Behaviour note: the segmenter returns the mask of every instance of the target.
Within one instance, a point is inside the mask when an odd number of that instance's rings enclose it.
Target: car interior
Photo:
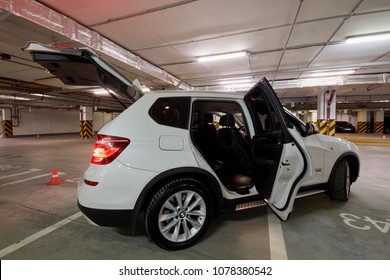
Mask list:
[[[250,146],[245,123],[242,114],[240,106],[235,102],[225,102],[195,101],[193,107],[192,122],[191,131],[193,140],[202,155],[216,173],[219,178],[229,190],[241,193],[247,193],[249,189],[254,185],[251,176],[252,169],[250,157]]]

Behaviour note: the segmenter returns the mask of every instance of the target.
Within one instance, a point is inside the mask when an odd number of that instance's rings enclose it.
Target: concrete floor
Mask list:
[[[368,260],[390,260],[390,175],[389,171],[390,157],[390,146],[376,144],[369,141],[359,144],[361,155],[361,171],[359,180],[352,185],[352,193],[349,201],[345,203],[330,200],[326,194],[322,194],[297,200],[294,209],[287,222],[280,223],[278,219],[264,207],[233,213],[223,213],[213,221],[211,228],[201,242],[185,250],[174,252],[164,251],[151,242],[143,229],[139,230],[136,236],[130,236],[128,228],[103,228],[90,225],[79,213],[76,203],[76,184],[89,163],[94,140],[81,140],[76,136],[50,136],[0,139],[0,259],[26,260],[35,259],[52,259],[63,260],[84,259],[88,260],[111,259],[135,259],[144,260],[162,259],[181,260],[260,259],[331,260],[335,259]],[[62,185],[48,186],[54,166],[60,173]],[[352,135],[337,135],[341,137],[359,137]],[[389,141],[376,137],[377,141]]]

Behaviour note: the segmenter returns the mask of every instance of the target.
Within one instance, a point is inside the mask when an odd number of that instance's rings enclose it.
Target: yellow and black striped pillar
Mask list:
[[[317,124],[319,131],[319,133],[324,135],[335,136],[336,130],[336,125],[335,127],[336,121],[335,119],[331,119],[328,121],[325,119],[319,119],[318,121],[317,119]]]
[[[3,136],[6,137],[13,136],[13,130],[12,121],[10,120],[4,120],[3,123]]]
[[[320,134],[324,134],[325,135],[327,131],[327,121],[324,119],[319,119],[318,121],[317,119],[317,124],[319,131]]]
[[[82,139],[91,138],[94,136],[93,127],[93,121],[91,120],[84,120],[86,121],[81,121],[80,131],[80,135]]]
[[[335,119],[331,119],[330,121],[329,119],[329,134],[327,135],[331,136],[335,136],[336,130],[336,121]]]
[[[375,122],[375,126],[374,131],[376,133],[384,133],[384,122]]]
[[[368,132],[370,127],[370,123],[368,122],[363,121],[359,121],[357,124],[357,129],[358,133],[366,133]]]

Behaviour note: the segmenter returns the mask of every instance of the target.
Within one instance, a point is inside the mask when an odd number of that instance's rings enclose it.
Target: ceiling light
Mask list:
[[[100,89],[96,89],[92,90],[93,93],[97,95],[105,95],[110,93],[112,91],[102,88],[98,88]]]
[[[248,54],[244,51],[239,52],[229,53],[215,55],[207,56],[197,57],[197,61],[199,62],[203,62],[210,61],[228,59],[242,57],[246,56]]]
[[[16,96],[12,95],[0,95],[0,99],[6,99],[15,100],[28,101],[32,100],[31,98],[21,97]]]
[[[152,90],[150,88],[144,85],[142,85],[141,88],[144,93],[146,92],[150,92]]]
[[[354,70],[342,70],[338,71],[323,71],[313,72],[310,74],[312,78],[313,77],[323,77],[334,76],[347,75],[352,74],[356,71]]]
[[[219,82],[219,84],[224,85],[232,85],[237,84],[248,83],[252,82],[252,79],[235,79],[231,80],[223,80]]]
[[[380,41],[385,40],[389,40],[390,38],[390,33],[384,33],[380,34],[368,35],[360,36],[350,37],[346,39],[345,43],[348,44],[360,43],[367,42]]]

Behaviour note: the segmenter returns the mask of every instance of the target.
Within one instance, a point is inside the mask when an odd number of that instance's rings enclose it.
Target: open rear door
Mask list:
[[[142,90],[135,85],[111,65],[96,54],[91,50],[84,48],[77,49],[73,48],[58,48],[50,47],[34,42],[29,42],[23,49],[31,54],[34,61],[46,68],[49,72],[61,80],[65,85],[90,86],[99,86],[113,91],[127,98],[134,103],[139,97],[143,95]]]
[[[303,149],[289,132],[290,125],[280,102],[268,81],[264,78],[249,91],[245,97],[245,100],[253,120],[255,132],[251,140],[251,151],[253,159],[254,179],[257,190],[264,200],[281,220],[286,220],[292,210],[294,200],[299,188],[299,183],[305,174],[308,167],[308,161]]]

